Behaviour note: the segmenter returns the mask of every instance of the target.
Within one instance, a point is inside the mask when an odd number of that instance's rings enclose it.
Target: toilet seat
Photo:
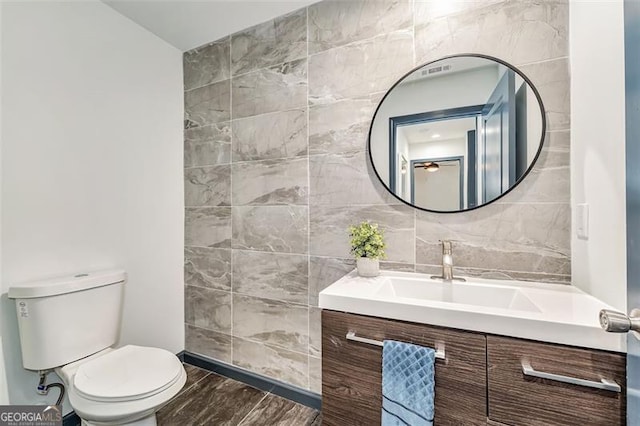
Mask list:
[[[170,401],[183,387],[186,381],[186,373],[179,359],[172,353],[164,349],[130,346],[116,357],[103,358],[128,347],[116,349],[109,348],[76,362],[55,369],[56,373],[62,378],[66,385],[70,402],[75,411],[84,421],[88,421],[93,425],[118,425],[127,424],[149,416],[153,416],[156,411]],[[82,393],[76,386],[76,375],[84,365],[89,365],[102,358],[107,370],[119,377],[126,376],[115,369],[132,372],[131,367],[142,368],[143,363],[150,363],[151,359],[161,367],[153,373],[165,377],[146,388],[138,383],[145,377],[140,373],[133,373],[138,380],[128,382],[131,386],[120,389],[117,393],[113,387],[109,393],[101,386],[93,388],[85,381],[92,374],[103,382],[97,382],[106,385],[110,382],[100,372],[97,363],[84,370],[85,379],[78,378],[78,382],[83,389]],[[174,366],[178,368],[177,375],[171,380],[167,379],[175,372]],[[166,378],[167,382],[159,386]],[[149,367],[148,372],[154,370]],[[90,395],[95,392],[99,395]]]
[[[89,400],[104,402],[114,402],[129,401],[146,398],[161,392],[169,387],[179,379],[182,369],[182,365],[175,355],[167,351],[157,348],[128,345],[115,350],[82,364],[77,370],[73,380],[75,389],[80,396]]]

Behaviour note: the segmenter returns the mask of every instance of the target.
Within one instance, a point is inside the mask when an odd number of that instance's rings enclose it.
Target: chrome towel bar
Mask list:
[[[354,331],[349,331],[346,335],[346,339],[349,340],[368,344],[382,347],[384,342],[380,341],[366,338],[357,336]],[[436,349],[435,359],[446,359],[445,354],[445,349],[444,344],[436,343],[437,348]]]
[[[550,373],[538,371],[533,368],[528,361],[522,361],[522,371],[524,375],[539,378],[545,379],[587,387],[606,390],[616,392],[621,392],[621,386],[613,381],[603,379],[599,382],[582,379]]]

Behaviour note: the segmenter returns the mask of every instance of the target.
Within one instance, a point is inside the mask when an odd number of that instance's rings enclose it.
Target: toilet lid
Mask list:
[[[79,394],[89,399],[101,401],[105,400],[114,401],[134,400],[144,398],[160,392],[173,384],[179,378],[183,368],[181,363],[175,355],[163,349],[129,345],[115,350],[85,363],[78,368],[74,378],[74,387]]]

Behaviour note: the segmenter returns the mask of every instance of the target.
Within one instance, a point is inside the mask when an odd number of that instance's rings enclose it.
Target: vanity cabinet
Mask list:
[[[625,425],[626,401],[625,387],[626,379],[626,360],[624,355],[595,350],[583,349],[503,337],[487,335],[488,371],[488,395],[489,419],[503,423],[516,425]],[[599,383],[604,379],[617,383],[621,388],[620,392],[599,389],[547,379],[542,379],[524,375],[522,366],[523,360],[529,364],[531,368],[540,373],[547,373]]]
[[[486,425],[486,337],[480,334],[424,325],[323,310],[322,315],[322,391],[323,399],[322,410],[323,426],[379,425],[382,400],[382,347],[348,340],[345,335],[351,330],[359,336],[380,341],[387,339],[407,342],[429,347],[445,346],[446,360],[436,359],[436,376],[435,425]]]
[[[352,314],[327,310],[322,311],[322,404],[323,426],[379,425],[382,400],[382,347],[346,339],[347,333],[353,332],[359,337],[380,341],[390,339],[434,348],[444,347],[445,359],[436,359],[436,373],[435,425],[625,425],[625,410],[626,358],[622,354],[543,343],[433,326]],[[523,361],[536,371],[597,382],[607,379],[621,386],[621,392],[593,388],[525,375],[522,366]]]

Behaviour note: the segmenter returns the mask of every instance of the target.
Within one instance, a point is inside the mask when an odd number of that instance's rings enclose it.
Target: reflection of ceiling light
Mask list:
[[[424,164],[424,169],[429,172],[434,172],[438,171],[440,167],[437,163],[433,162],[427,162],[425,163]]]
[[[442,135],[435,133],[437,134],[434,134],[431,136],[433,139],[438,138]]]

